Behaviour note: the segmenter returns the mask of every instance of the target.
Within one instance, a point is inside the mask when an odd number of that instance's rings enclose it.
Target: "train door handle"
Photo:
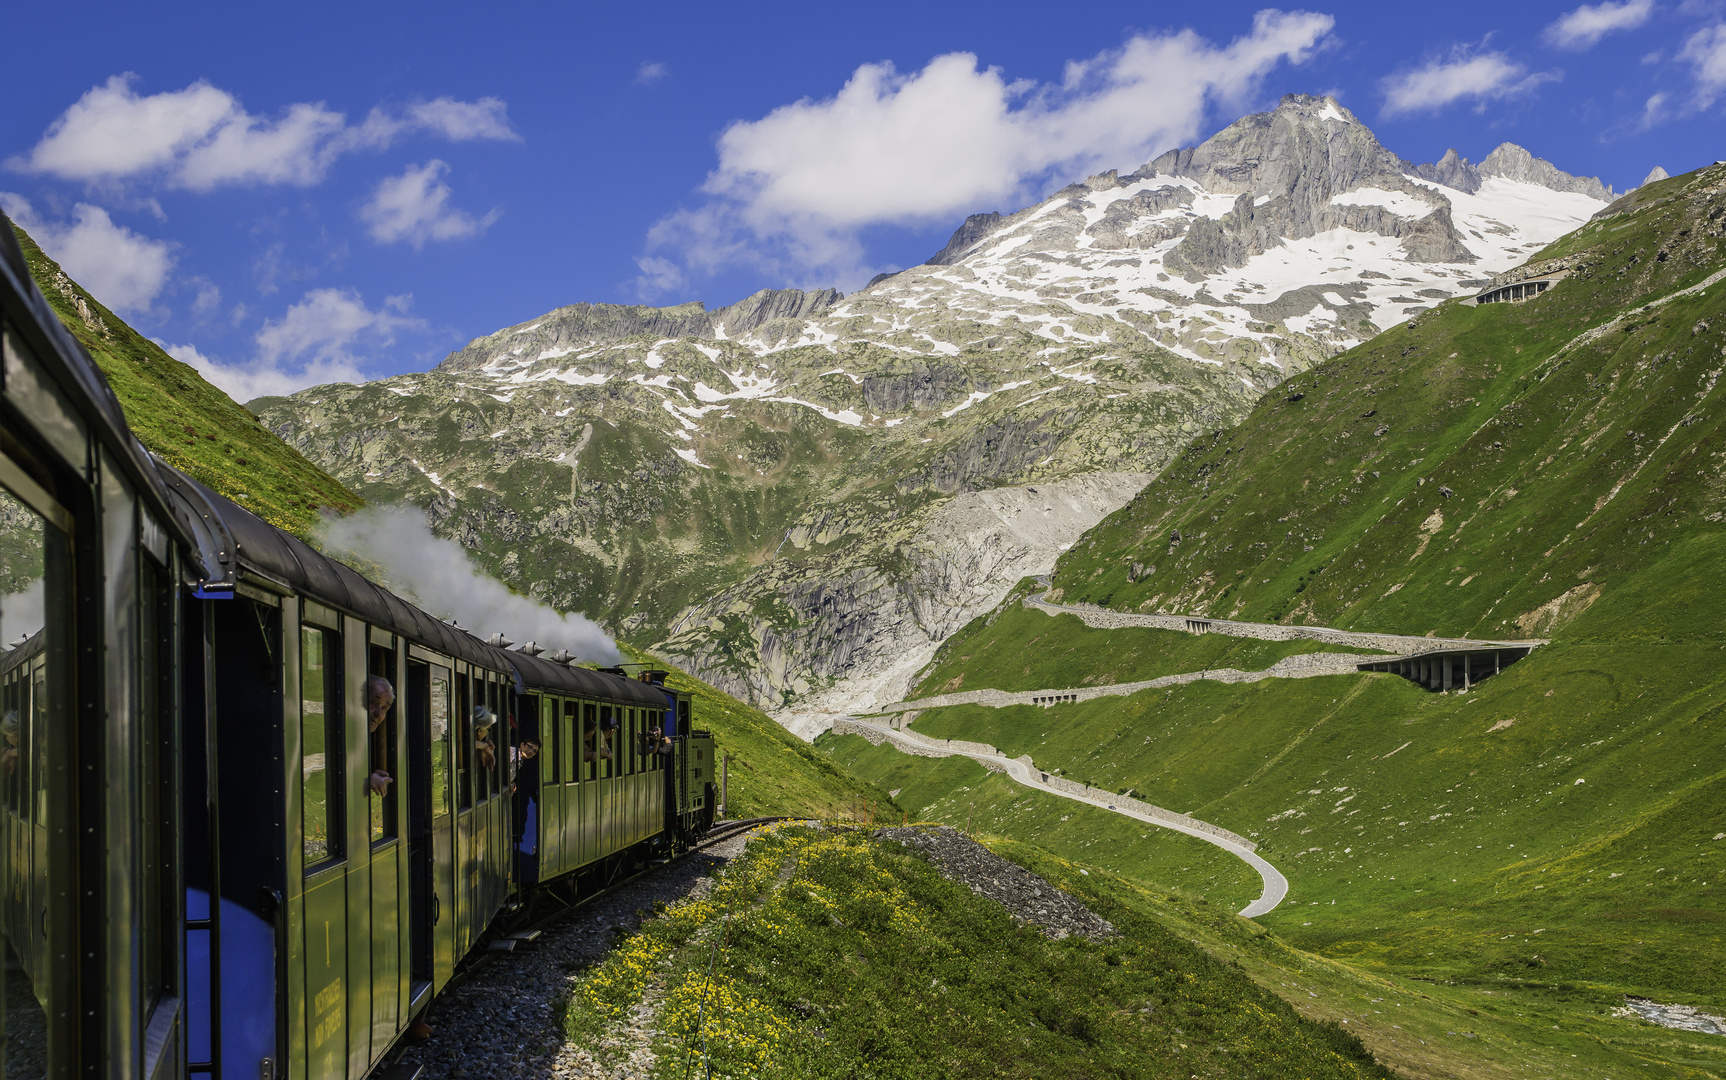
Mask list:
[[[433,902],[433,926],[437,925],[441,920],[441,897],[434,893],[432,898]]]

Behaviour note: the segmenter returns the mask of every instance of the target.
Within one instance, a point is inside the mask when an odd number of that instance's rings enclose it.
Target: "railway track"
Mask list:
[[[654,861],[606,883],[572,903],[562,899],[537,911],[521,909],[514,923],[498,928],[475,948],[425,1016],[436,1033],[428,1043],[405,1038],[384,1057],[369,1080],[440,1080],[495,1075],[521,1075],[547,1080],[554,1075],[545,1056],[535,1057],[532,1048],[561,1031],[569,977],[604,958],[613,946],[612,934],[634,929],[637,910],[685,894],[688,877],[704,873],[691,860],[758,827],[801,818],[768,816],[717,822],[699,841],[677,857]],[[520,1035],[521,1045],[506,1048],[497,1041],[500,1029]],[[643,895],[629,896],[631,885],[647,890]]]

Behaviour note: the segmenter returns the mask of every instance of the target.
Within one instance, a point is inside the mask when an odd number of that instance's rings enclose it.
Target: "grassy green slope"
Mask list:
[[[1404,1077],[1455,1080],[1522,1077],[1658,1076],[1703,1077],[1718,1075],[1718,1037],[1626,1022],[1610,1014],[1607,1002],[1583,1004],[1500,984],[1484,986],[1407,975],[1334,960],[1291,944],[1282,934],[1176,895],[1162,896],[1139,881],[1091,866],[1089,871],[1023,842],[991,837],[990,847],[1052,880],[1111,918],[1117,904],[1131,905],[1180,938],[1199,945],[1215,957],[1239,968],[1308,1018],[1337,1025],[1357,1036],[1378,1061]]]
[[[1120,932],[1095,942],[1076,936],[1054,942],[898,845],[852,830],[789,827],[761,836],[721,874],[710,896],[655,917],[574,988],[568,1028],[578,1041],[603,1052],[607,1020],[624,1018],[637,1001],[659,999],[657,1048],[665,1075],[703,1074],[710,1054],[714,1075],[774,1077],[1126,1077],[1359,1078],[1391,1076],[1341,1024],[1312,1022],[1245,977],[1240,970],[1169,932],[1152,898],[1124,889],[1089,889],[1086,897]],[[1063,867],[1074,882],[1087,880],[1073,868]]]
[[[1549,252],[1574,260],[1571,277],[1535,302],[1478,307],[1452,302],[1285,383],[1238,427],[1193,442],[1159,480],[1066,555],[1054,580],[1060,596],[1127,609],[1185,611],[1398,632],[1500,636],[1579,635],[1598,640],[1656,640],[1715,635],[1714,601],[1726,594],[1726,484],[1722,484],[1722,347],[1726,340],[1726,290],[1716,288],[1628,318],[1596,340],[1565,350],[1575,337],[1723,267],[1726,168],[1716,167],[1651,185],[1615,205],[1622,212],[1557,243]],[[1600,596],[1613,615],[1562,624]],[[1143,567],[1140,581],[1127,581],[1133,563]]]
[[[930,735],[972,738],[1255,837],[1293,884],[1288,902],[1259,922],[1355,978],[1414,979],[1496,1027],[1473,1045],[1480,1076],[1557,1069],[1571,1053],[1583,1074],[1726,1075],[1726,1040],[1661,1031],[1608,1015],[1627,993],[1716,1009],[1726,990],[1726,755],[1726,527],[1719,377],[1726,369],[1726,286],[1639,310],[1725,267],[1726,167],[1652,184],[1536,258],[1570,260],[1570,278],[1530,304],[1443,308],[1294,379],[1236,429],[1203,437],[1137,500],[1074,546],[1054,576],[1062,597],[1132,610],[1185,611],[1406,633],[1550,637],[1554,642],[1466,694],[1434,695],[1388,674],[1187,686],[1046,709],[951,708],[925,711],[914,726]],[[951,640],[921,691],[1043,678],[1069,643],[1067,686],[1121,662],[1138,670],[1208,666],[1217,643],[1165,631],[1085,632],[1072,621],[1008,608]]]
[[[958,707],[926,711],[914,725],[927,734],[985,740],[1102,787],[1123,790],[1252,836],[1293,886],[1284,906],[1257,921],[1286,944],[1245,965],[1260,981],[1322,1017],[1351,1019],[1378,1056],[1417,1075],[1504,1076],[1555,1068],[1574,1053],[1590,1068],[1665,1067],[1648,1075],[1726,1075],[1726,1040],[1664,1031],[1609,1015],[1627,993],[1717,1009],[1726,987],[1715,958],[1726,953],[1726,840],[1726,768],[1720,764],[1726,691],[1720,647],[1561,645],[1549,646],[1466,694],[1435,695],[1391,675],[1193,685],[1046,709]],[[1170,842],[1073,806],[1025,807],[1029,793],[965,763],[920,759],[830,736],[818,744],[851,769],[892,790],[912,812],[1029,841],[1044,850],[1186,898],[1193,910],[1224,914],[1256,890]],[[1206,945],[1227,953],[1233,931]]]
[[[72,280],[22,230],[14,228],[35,281],[68,330],[94,358],[116,393],[130,426],[148,449],[214,490],[237,501],[272,524],[305,538],[318,520],[320,508],[346,513],[362,505],[359,497],[303,457],[195,371],[128,326]]]
[[[934,821],[983,834],[1036,838],[1037,846],[1071,860],[1116,871],[1140,881],[1158,882],[1192,902],[1210,904],[1225,912],[1238,911],[1261,894],[1263,884],[1257,873],[1237,858],[1202,840],[1128,819],[1109,811],[1029,789],[966,758],[931,759],[906,755],[888,745],[872,746],[860,736],[824,736],[815,747],[851,772],[890,792],[912,821]]]
[[[945,642],[920,678],[912,698],[988,687],[1011,692],[1050,688],[1113,685],[1147,680],[1178,673],[1230,668],[1245,671],[1260,671],[1289,656],[1315,652],[1371,652],[1307,640],[1279,642],[1219,635],[1191,635],[1136,628],[1109,631],[1090,628],[1074,614],[1051,615],[1021,606],[1019,598],[1037,589],[1022,582],[995,611],[977,619]]]

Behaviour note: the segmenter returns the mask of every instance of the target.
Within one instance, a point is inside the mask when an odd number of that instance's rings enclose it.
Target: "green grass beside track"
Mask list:
[[[657,1014],[662,1075],[702,1074],[706,1058],[720,1076],[931,1078],[992,1077],[1188,1078],[1389,1078],[1343,1025],[1311,1022],[1229,964],[1168,930],[1152,897],[1126,888],[1095,892],[1093,902],[1119,933],[1095,943],[1076,936],[1053,942],[894,842],[871,841],[859,831],[789,827],[752,841],[746,854],[723,871],[709,897],[655,918],[576,988],[570,1033],[584,1042],[599,1041],[605,1015],[618,1016],[653,983],[631,972],[658,969],[663,1004]]]

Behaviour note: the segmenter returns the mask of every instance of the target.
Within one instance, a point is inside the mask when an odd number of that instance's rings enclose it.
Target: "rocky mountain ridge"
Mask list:
[[[895,695],[945,634],[997,600],[1020,574],[1044,570],[1084,529],[1125,501],[1194,434],[1231,427],[1270,387],[1446,298],[1469,293],[1603,207],[1550,165],[1499,174],[1522,159],[1496,150],[1471,192],[1430,181],[1388,150],[1335,99],[1294,96],[1192,148],[1163,155],[1126,176],[1107,171],[1013,214],[973,214],[934,258],[852,294],[767,289],[726,308],[575,304],[473,341],[430,372],[253,403],[270,427],[370,498],[413,501],[514,586],[605,619],[626,639],[656,646],[719,686],[773,708],[856,705],[873,692]],[[1037,503],[1062,522],[1026,532],[1008,521]],[[973,519],[960,501],[987,496],[1001,504]]]

